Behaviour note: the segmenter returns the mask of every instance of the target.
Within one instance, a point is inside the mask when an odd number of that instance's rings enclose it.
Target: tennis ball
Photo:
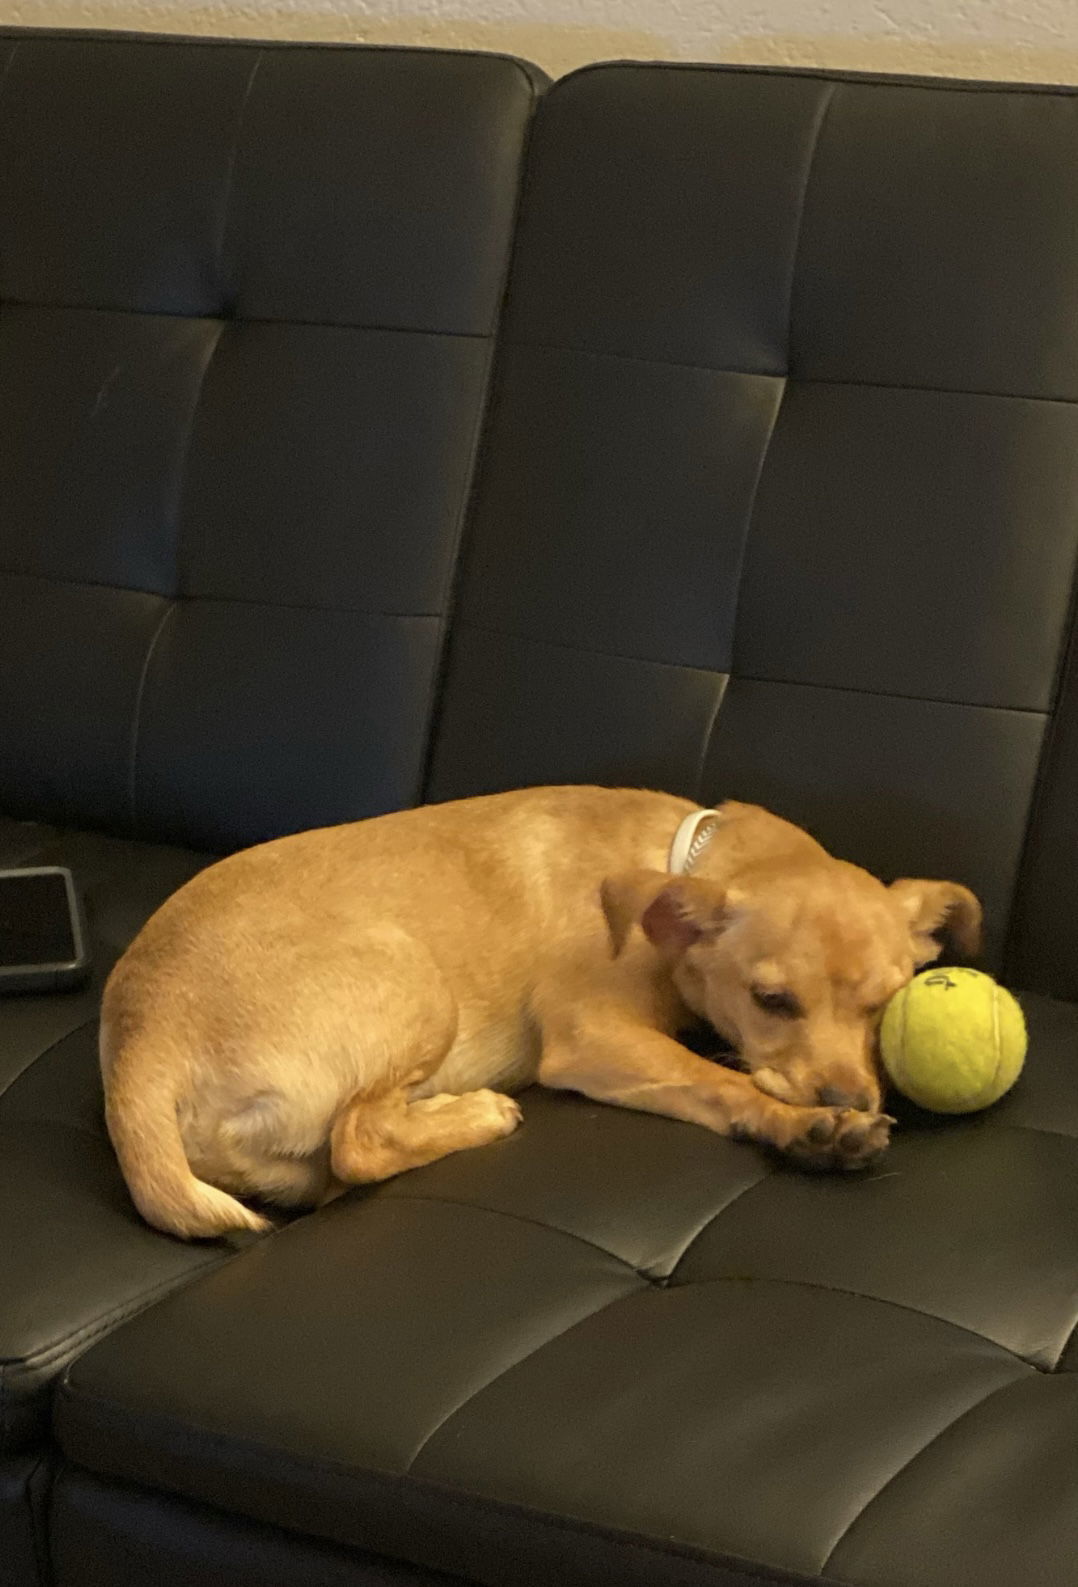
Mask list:
[[[918,975],[890,1000],[883,1016],[880,1044],[883,1065],[897,1089],[920,1107],[941,1113],[962,1114],[985,1108],[1003,1096],[1019,1077],[1028,1044],[1023,1013],[1015,998],[986,974],[966,968],[927,970]]]

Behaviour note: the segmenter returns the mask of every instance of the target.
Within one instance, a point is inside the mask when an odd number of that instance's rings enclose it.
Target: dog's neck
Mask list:
[[[679,825],[672,842],[667,865],[668,872],[673,875],[689,874],[711,840],[722,818],[718,810],[709,808],[690,813]]]

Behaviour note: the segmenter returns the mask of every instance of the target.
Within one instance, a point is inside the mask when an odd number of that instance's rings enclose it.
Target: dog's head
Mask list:
[[[740,868],[732,882],[701,875],[673,877],[654,871],[637,871],[607,880],[601,894],[614,952],[619,953],[637,924],[664,962],[683,1003],[735,1046],[759,1088],[789,1103],[880,1109],[882,1088],[878,1057],[878,1026],[885,1003],[923,966],[939,956],[943,931],[968,955],[978,952],[982,909],[969,889],[951,882],[902,880],[889,887],[858,867],[834,860],[819,850]]]

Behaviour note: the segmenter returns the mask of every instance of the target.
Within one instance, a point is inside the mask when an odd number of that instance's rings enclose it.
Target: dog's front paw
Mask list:
[[[805,1109],[806,1120],[804,1130],[792,1138],[785,1149],[785,1156],[799,1168],[809,1171],[834,1171],[855,1172],[874,1166],[889,1145],[891,1125],[895,1122],[890,1116],[853,1110]]]

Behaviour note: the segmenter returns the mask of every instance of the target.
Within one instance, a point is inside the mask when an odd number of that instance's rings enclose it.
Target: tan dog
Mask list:
[[[670,875],[671,842],[692,840],[696,806],[650,791],[544,787],[425,808],[281,839],[228,858],[195,877],[154,915],[112,972],[103,999],[101,1049],[110,1133],[135,1204],[152,1225],[189,1238],[268,1226],[238,1195],[290,1206],[316,1205],[349,1184],[376,1180],[511,1133],[521,1115],[506,1093],[534,1081],[773,1145],[807,1166],[857,1168],[874,1161],[889,1139],[875,1052],[877,1016],[885,1000],[940,951],[931,934],[947,921],[967,950],[976,948],[981,912],[974,895],[954,883],[902,881],[890,887],[827,854],[808,834],[755,807],[729,803],[703,822],[685,875]],[[697,1057],[674,1038],[695,1015],[736,1045],[748,1075]]]

